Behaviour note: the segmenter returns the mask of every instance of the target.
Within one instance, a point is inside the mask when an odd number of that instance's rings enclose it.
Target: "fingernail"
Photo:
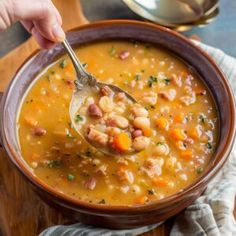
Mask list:
[[[64,40],[65,38],[65,34],[61,26],[57,23],[53,26],[53,34],[56,40],[60,42]]]

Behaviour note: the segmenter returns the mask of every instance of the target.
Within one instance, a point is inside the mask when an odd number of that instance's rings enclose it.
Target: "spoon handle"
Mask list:
[[[67,40],[66,38],[62,43],[62,44],[66,50],[70,58],[71,59],[75,69],[77,75],[77,79],[75,82],[77,89],[82,89],[83,85],[89,83],[93,82],[94,83],[96,81],[93,81],[94,79],[84,68],[82,64],[79,60],[74,51]]]

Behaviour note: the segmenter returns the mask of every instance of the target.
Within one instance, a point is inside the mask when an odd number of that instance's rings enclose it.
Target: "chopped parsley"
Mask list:
[[[60,166],[61,164],[62,163],[58,160],[50,160],[47,165],[49,168],[56,168]]]
[[[161,142],[157,142],[156,145],[159,146],[164,144]]]
[[[167,78],[163,79],[163,80],[165,84],[165,85],[169,85],[171,80]]]
[[[108,52],[110,56],[115,56],[116,52],[116,50],[114,46],[112,46],[109,50]]]
[[[78,114],[77,113],[75,120],[76,122],[80,122],[84,120],[83,117]]]
[[[85,151],[85,155],[88,157],[91,157],[92,155],[92,151],[88,149],[88,150]]]
[[[157,83],[157,77],[153,76],[150,76],[148,80],[148,86],[151,87],[153,87],[151,86],[155,83]]]
[[[136,74],[134,77],[135,80],[138,81],[141,79],[141,75],[140,74]]]
[[[210,150],[214,147],[212,145],[209,141],[206,145],[206,147]]]
[[[197,174],[201,174],[204,170],[202,167],[198,167],[196,170]]]
[[[98,203],[99,204],[106,204],[106,203],[105,199],[101,199]]]
[[[155,195],[156,194],[155,190],[151,189],[149,189],[148,192],[149,195]]]
[[[205,115],[204,114],[200,114],[199,116],[199,120],[203,123],[207,122],[205,121],[207,120]]]
[[[66,129],[66,136],[69,138],[73,138],[72,134],[70,133],[69,129]]]
[[[68,173],[67,178],[69,181],[72,181],[76,178],[75,177],[73,174],[69,174]]]
[[[87,63],[83,63],[82,66],[85,68],[87,68],[88,64]]]
[[[61,69],[62,67],[62,69],[66,67],[67,63],[68,62],[64,59],[64,61],[63,59],[59,65]]]

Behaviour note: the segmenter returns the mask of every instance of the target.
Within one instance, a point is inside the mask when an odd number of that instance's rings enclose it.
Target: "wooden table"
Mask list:
[[[4,150],[0,147],[0,236],[33,236],[38,235],[41,231],[50,226],[58,224],[67,224],[74,223],[72,219],[64,217],[62,213],[52,208],[41,200],[32,190],[29,184],[23,178],[13,165],[8,159]],[[38,48],[37,43],[32,38],[5,56],[4,58],[0,59],[0,91],[4,91],[4,90],[19,66],[21,65],[25,58]],[[61,13],[64,21],[64,28],[69,29],[85,23],[87,22],[81,11],[80,3],[76,0],[55,0],[53,1]],[[162,236],[168,235],[173,222],[172,218],[156,229],[143,235],[149,236],[154,235]],[[71,14],[71,12],[77,12],[77,14]]]

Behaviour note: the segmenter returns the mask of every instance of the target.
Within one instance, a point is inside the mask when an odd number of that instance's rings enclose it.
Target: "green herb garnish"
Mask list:
[[[70,133],[69,129],[66,129],[66,136],[69,138],[73,138],[72,134]]]
[[[201,167],[200,167],[196,169],[196,171],[199,175],[200,174],[205,170]]]
[[[156,145],[159,146],[164,144],[161,142],[157,142]]]
[[[56,168],[60,166],[61,164],[62,163],[58,160],[50,160],[47,165],[49,168]]]
[[[140,74],[136,74],[134,77],[135,80],[138,81],[141,79],[141,75]]]
[[[99,204],[105,204],[106,203],[105,199],[101,199],[98,203]]]
[[[75,177],[73,174],[69,174],[68,173],[67,178],[69,181],[72,181],[76,178]]]
[[[148,86],[151,87],[152,87],[153,83],[157,83],[157,77],[153,76],[150,76],[148,80]]]
[[[63,59],[59,65],[61,69],[62,67],[62,69],[66,67],[67,63],[68,62],[64,59],[64,61]]]
[[[84,120],[83,117],[78,114],[77,113],[75,120],[76,122],[80,122]]]
[[[169,85],[171,80],[167,78],[163,79],[163,80],[165,84],[165,85]]]
[[[209,141],[206,145],[206,146],[208,149],[212,149],[213,148],[211,143]]]
[[[150,189],[148,191],[149,196],[150,195],[155,195],[156,194],[155,191],[156,190]]]
[[[116,52],[116,50],[114,46],[112,46],[109,50],[108,52],[110,56],[115,56]]]
[[[86,63],[84,63],[82,64],[84,68],[87,68],[88,64]]]
[[[205,121],[207,120],[205,115],[201,114],[200,116],[199,114],[199,120],[203,123],[207,122]]]
[[[86,150],[85,154],[87,157],[91,157],[92,155],[92,151],[88,149],[89,150]]]

